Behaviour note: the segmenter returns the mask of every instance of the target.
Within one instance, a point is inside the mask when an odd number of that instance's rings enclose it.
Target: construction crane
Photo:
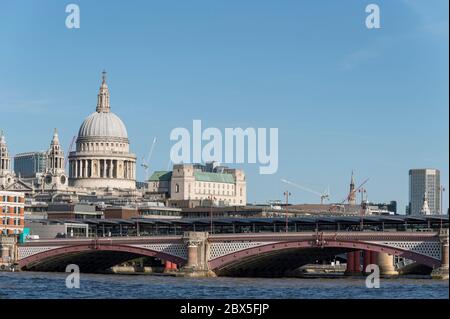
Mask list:
[[[369,178],[367,178],[367,179],[363,181],[360,185],[347,195],[347,197],[343,200],[342,201],[340,204],[343,204],[350,199],[350,197],[361,189],[369,180]]]
[[[72,149],[74,145],[76,140],[76,136],[72,136],[74,137],[72,139],[66,155],[65,162],[66,163],[64,165],[66,169],[68,162],[68,158],[70,154],[71,151],[72,153]]]
[[[329,200],[330,195],[329,193],[329,189],[325,190],[325,192],[321,193],[316,191],[289,181],[285,179],[281,179],[281,181],[285,183],[293,186],[298,188],[316,195],[320,197],[321,203],[322,205],[324,201],[325,200]]]
[[[143,167],[145,172],[145,181],[147,182],[149,178],[149,170],[150,166],[149,163],[152,156],[155,145],[157,143],[157,139],[156,136],[153,140],[153,142],[149,153],[147,158],[146,160],[143,156],[142,159],[141,167]]]

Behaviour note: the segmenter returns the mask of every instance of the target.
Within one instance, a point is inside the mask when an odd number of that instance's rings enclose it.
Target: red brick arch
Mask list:
[[[288,249],[294,249],[321,248],[314,241],[308,240],[302,240],[300,241],[294,241],[274,243],[247,249],[216,258],[210,261],[209,264],[211,270],[216,270],[240,261],[246,258],[262,254],[276,251],[280,251]],[[340,248],[358,250],[366,250],[391,254],[392,255],[404,257],[424,265],[434,268],[441,265],[441,261],[432,257],[406,250],[373,243],[360,242],[354,241],[340,241],[332,240],[327,242],[322,246],[324,249],[329,248]]]
[[[185,265],[186,260],[183,258],[162,252],[156,251],[150,249],[125,245],[115,245],[99,243],[95,245],[91,244],[86,244],[67,246],[53,249],[38,253],[22,259],[18,261],[19,268],[22,268],[28,265],[40,262],[50,258],[69,253],[85,252],[90,251],[101,251],[124,252],[132,253],[138,255],[152,257],[154,257],[181,265]]]

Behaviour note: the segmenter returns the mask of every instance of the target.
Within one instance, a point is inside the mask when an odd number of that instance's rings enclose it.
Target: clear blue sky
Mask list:
[[[280,131],[280,167],[277,175],[259,175],[257,165],[243,165],[248,174],[249,202],[280,199],[287,186],[280,182],[281,177],[320,190],[329,184],[333,202],[345,198],[352,168],[358,182],[370,176],[367,188],[371,201],[398,200],[401,213],[408,199],[408,172],[409,168],[432,167],[441,169],[442,184],[448,186],[449,165],[448,0],[372,1],[264,1],[260,0],[210,1],[33,1],[1,0],[0,8],[0,127],[4,129],[12,154],[48,148],[54,126],[58,127],[65,150],[85,117],[94,111],[102,68],[107,70],[112,110],[126,122],[133,150],[139,158],[148,153],[154,135],[159,139],[151,164],[154,169],[167,169],[170,147],[169,132],[176,127],[191,128],[193,119],[201,119],[206,127],[278,127]],[[375,2],[381,7],[381,30],[368,30],[365,26],[365,6]],[[81,11],[81,29],[70,30],[65,27],[65,6],[69,3],[79,4]],[[291,188],[295,203],[319,202],[315,195]],[[139,166],[140,179],[145,174]]]

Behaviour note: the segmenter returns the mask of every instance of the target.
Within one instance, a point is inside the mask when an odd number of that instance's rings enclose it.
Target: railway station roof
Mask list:
[[[60,224],[64,223],[87,224],[94,226],[136,225],[137,223],[143,224],[167,226],[176,225],[180,226],[185,225],[207,225],[211,222],[210,218],[184,218],[172,219],[144,218],[122,219],[93,219],[56,219],[36,220],[28,219],[27,222],[33,222],[49,224]],[[388,224],[423,224],[441,222],[448,224],[448,215],[421,216],[389,215],[372,215],[370,216],[363,216],[363,222],[367,224],[379,224],[383,223]],[[361,220],[361,216],[304,216],[287,219],[290,224],[299,224],[310,225],[318,223],[322,225],[345,224],[358,224]],[[283,217],[269,218],[249,218],[241,217],[237,218],[217,217],[212,219],[215,225],[259,225],[266,226],[284,224],[287,220]]]

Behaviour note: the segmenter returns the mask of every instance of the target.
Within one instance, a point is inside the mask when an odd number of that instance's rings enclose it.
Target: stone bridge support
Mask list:
[[[431,275],[435,279],[439,279],[448,280],[449,278],[449,229],[444,229],[440,231],[439,238],[441,242],[441,266],[438,268],[433,270]]]
[[[185,266],[180,270],[179,275],[183,276],[194,277],[213,277],[216,275],[209,268],[208,264],[210,247],[208,241],[208,232],[186,232],[183,236],[183,240],[187,247],[187,262]]]
[[[346,269],[345,274],[350,276],[361,275],[361,251],[353,251],[347,253],[347,265]]]
[[[395,269],[394,264],[394,256],[386,253],[380,253],[382,252],[378,253],[377,262],[378,265],[380,270],[380,275],[385,276],[394,276],[398,275],[398,273]]]
[[[0,271],[5,270],[9,270],[12,265],[14,265],[14,264],[17,259],[17,245],[16,238],[14,237],[0,237]]]

